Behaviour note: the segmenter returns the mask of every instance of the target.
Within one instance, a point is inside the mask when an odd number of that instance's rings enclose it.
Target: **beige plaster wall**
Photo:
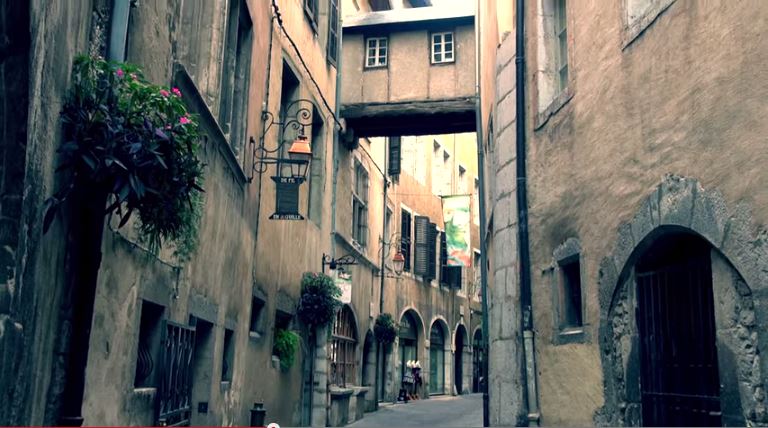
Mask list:
[[[455,34],[455,62],[447,64],[430,64],[430,39],[428,31],[406,31],[389,34],[388,66],[383,68],[365,69],[364,35],[359,34],[344,35],[343,70],[342,98],[344,105],[365,102],[391,102],[447,99],[472,96],[475,92],[475,47],[473,25],[462,25],[457,27],[446,27],[446,30],[453,30]]]

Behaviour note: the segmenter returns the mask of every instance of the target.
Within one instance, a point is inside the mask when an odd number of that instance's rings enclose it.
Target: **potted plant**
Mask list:
[[[283,370],[287,370],[291,368],[294,362],[296,352],[297,352],[300,340],[299,336],[295,331],[284,329],[277,329],[275,333],[275,338],[273,348],[273,355],[280,359],[280,365]]]
[[[65,185],[46,201],[44,227],[46,231],[62,204],[74,194],[88,193],[105,215],[117,213],[121,227],[136,213],[139,220],[139,230],[151,249],[158,250],[165,240],[173,243],[180,258],[186,258],[195,249],[200,212],[203,172],[203,164],[198,157],[198,120],[188,113],[178,89],[159,86],[147,82],[138,68],[131,64],[110,62],[100,58],[81,56],[74,61],[72,77],[73,87],[61,113],[64,141],[58,150],[61,161],[59,169],[70,172]]]
[[[302,292],[297,311],[299,317],[301,321],[310,326],[316,327],[330,324],[334,318],[336,310],[340,307],[341,303],[338,299],[341,295],[341,290],[330,276],[320,273],[305,273],[301,280]]]
[[[374,326],[374,333],[377,341],[385,345],[393,343],[397,335],[397,328],[392,317],[389,313],[382,313],[377,316]]]

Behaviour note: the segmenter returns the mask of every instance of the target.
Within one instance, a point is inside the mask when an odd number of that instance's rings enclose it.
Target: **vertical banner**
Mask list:
[[[337,286],[340,288],[342,293],[339,299],[342,303],[349,304],[351,303],[351,295],[352,289],[351,274],[346,272],[337,270],[335,281]]]
[[[470,204],[471,198],[468,194],[464,196],[449,196],[443,198],[443,215],[445,227],[447,254],[448,253],[447,265],[452,266],[471,266],[471,246],[470,229],[471,217]]]

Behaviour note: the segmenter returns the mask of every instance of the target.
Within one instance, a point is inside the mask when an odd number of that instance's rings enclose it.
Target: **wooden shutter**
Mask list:
[[[414,260],[414,273],[426,277],[429,273],[429,249],[428,247],[430,239],[430,225],[429,218],[424,216],[416,216],[414,224],[415,245]]]
[[[329,10],[330,14],[329,19],[328,47],[327,57],[334,64],[336,64],[338,59],[338,0],[330,0],[329,5]]]
[[[430,222],[429,229],[428,252],[428,279],[432,279],[436,278],[437,252],[437,236],[438,232],[435,224]]]
[[[401,251],[405,259],[404,267],[404,271],[410,271],[411,269],[411,216],[409,212],[402,210],[401,213]]]
[[[447,283],[447,279],[446,276],[447,272],[445,271],[448,257],[447,250],[446,234],[444,232],[440,234],[440,261],[439,265],[440,273],[440,283]]]
[[[389,137],[389,155],[388,174],[391,176],[396,176],[400,174],[401,170],[401,137],[397,136],[395,137]]]

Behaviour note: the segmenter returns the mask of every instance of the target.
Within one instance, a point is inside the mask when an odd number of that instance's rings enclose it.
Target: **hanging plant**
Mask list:
[[[392,317],[389,313],[382,313],[377,316],[374,326],[374,333],[377,341],[383,344],[389,344],[393,343],[397,335],[397,328]]]
[[[275,333],[275,339],[273,347],[273,354],[279,358],[281,367],[285,370],[290,369],[294,362],[295,356],[299,346],[300,338],[296,332],[289,330],[281,329],[277,329]]]
[[[103,59],[80,56],[74,62],[72,76],[73,87],[61,113],[64,139],[58,150],[62,163],[58,169],[71,171],[67,184],[45,202],[44,231],[48,229],[57,211],[72,192],[107,196],[109,203],[104,214],[117,213],[121,227],[137,212],[140,223],[138,227],[143,239],[157,252],[164,241],[172,242],[181,258],[195,250],[202,199],[203,165],[197,155],[199,148],[197,118],[188,113],[177,88],[170,89],[148,83],[136,66],[125,63],[108,62]]]
[[[322,273],[304,273],[301,284],[302,292],[297,311],[299,317],[302,322],[311,326],[323,326],[331,323],[334,317],[336,310],[340,307],[341,303],[338,299],[341,295],[341,291],[332,278]]]

